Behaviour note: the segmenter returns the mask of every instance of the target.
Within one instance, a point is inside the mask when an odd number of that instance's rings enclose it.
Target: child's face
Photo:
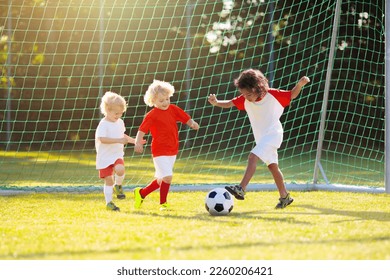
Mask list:
[[[242,88],[244,89],[240,89],[239,91],[244,97],[244,98],[250,102],[255,102],[260,97],[258,93],[257,93],[253,90],[248,90],[250,89]]]
[[[120,106],[111,106],[108,110],[107,112],[106,119],[111,122],[115,122],[122,117],[123,113],[123,108]]]
[[[162,110],[167,110],[170,104],[170,98],[168,94],[164,94],[160,93],[159,94],[158,93],[154,99],[154,107],[155,107]]]

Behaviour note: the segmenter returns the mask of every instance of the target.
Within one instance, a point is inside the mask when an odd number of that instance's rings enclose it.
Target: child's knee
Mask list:
[[[281,169],[280,171],[279,167],[277,163],[272,163],[268,165],[268,170],[269,168],[270,172],[274,174],[275,173],[281,173]]]
[[[248,157],[248,161],[252,162],[257,163],[257,162],[260,158],[256,155],[254,153],[250,153]]]
[[[125,173],[125,166],[121,164],[117,164],[119,165],[116,165],[114,169],[116,174],[119,176],[123,176]]]
[[[163,177],[162,180],[164,182],[168,184],[171,184],[172,180],[172,176],[165,176],[167,177]]]

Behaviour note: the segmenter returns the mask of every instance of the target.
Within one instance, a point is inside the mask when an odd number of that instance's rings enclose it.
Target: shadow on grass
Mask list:
[[[143,243],[141,247],[114,248],[107,250],[87,250],[56,252],[44,252],[28,254],[19,254],[15,256],[5,255],[0,255],[0,259],[17,259],[21,260],[25,259],[44,260],[42,259],[52,260],[75,259],[81,259],[80,256],[94,255],[95,260],[101,260],[112,259],[108,257],[102,258],[97,257],[101,254],[105,255],[122,253],[129,254],[148,254],[141,258],[133,258],[132,260],[140,260],[144,259],[153,260],[159,260],[154,253],[156,248],[151,248],[144,244]],[[172,252],[183,252],[196,250],[197,251],[203,251],[233,249],[245,250],[245,248],[262,247],[272,247],[276,245],[288,246],[291,245],[291,240],[286,240],[277,244],[273,241],[266,242],[266,241],[247,242],[239,243],[234,243],[226,244],[228,243],[198,246],[195,248],[191,245],[187,245],[179,247],[168,247],[163,249]],[[377,242],[390,241],[390,236],[370,236],[370,237],[346,239],[339,238],[326,240],[294,240],[294,245],[317,245],[315,244],[324,245],[329,244],[333,246],[339,243],[358,243]],[[204,260],[213,259],[217,259],[215,258],[204,258]],[[72,254],[78,257],[76,258],[72,258]],[[130,258],[119,258],[124,259],[131,260]],[[233,255],[231,259],[235,259]]]
[[[290,223],[306,225],[310,225],[312,223],[299,221],[292,217],[277,218],[273,217],[267,217],[260,215],[269,213],[262,211],[235,212],[233,212],[226,216],[214,216],[207,214],[206,209],[204,214],[199,213],[192,216],[185,216],[181,215],[169,214],[167,212],[161,213],[144,212],[142,211],[131,212],[132,215],[135,215],[153,217],[166,218],[184,220],[194,220],[203,221],[215,223],[228,224],[234,226],[235,224],[239,225],[244,224],[248,222],[248,220],[265,221],[275,222]]]
[[[312,205],[299,205],[294,207],[298,208],[302,208],[316,211],[319,213],[309,213],[305,212],[303,213],[299,213],[295,212],[290,214],[299,215],[299,214],[304,215],[331,215],[351,217],[356,218],[362,220],[374,220],[384,222],[389,222],[390,220],[390,213],[383,212],[367,211],[360,211],[344,210],[340,210],[328,208],[324,208],[316,207]],[[338,221],[335,223],[340,222],[344,222],[342,221]]]

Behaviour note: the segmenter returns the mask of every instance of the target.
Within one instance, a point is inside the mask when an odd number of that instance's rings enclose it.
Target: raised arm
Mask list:
[[[310,80],[308,77],[304,76],[303,76],[296,85],[291,91],[291,99],[294,99],[299,95],[302,88],[304,86],[311,81]]]
[[[230,108],[234,106],[233,102],[230,100],[218,100],[215,95],[216,94],[210,94],[208,98],[209,103],[215,106],[223,108]]]

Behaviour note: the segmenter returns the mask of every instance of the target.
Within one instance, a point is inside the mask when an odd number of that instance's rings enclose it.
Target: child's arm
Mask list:
[[[124,135],[128,142],[129,143],[134,144],[136,143],[136,139],[125,134],[126,135]],[[141,142],[143,144],[147,143],[146,142],[146,140],[142,139]]]
[[[146,142],[143,138],[145,134],[144,132],[140,131],[138,131],[135,140],[135,144],[134,148],[135,152],[142,153],[143,151],[143,144],[147,143]]]
[[[215,95],[216,94],[210,94],[208,98],[209,103],[215,106],[223,108],[230,108],[234,106],[233,102],[230,100],[218,100]]]
[[[135,139],[134,138],[129,136],[125,134],[124,133],[124,137],[127,139],[127,143],[135,144]]]
[[[99,140],[104,144],[124,144],[131,143],[127,137],[131,138],[125,134],[123,138],[115,138],[103,137],[99,137]]]
[[[190,127],[195,130],[198,130],[199,128],[199,124],[192,119],[190,119],[186,124]]]
[[[291,91],[291,99],[294,99],[299,95],[302,88],[304,86],[311,81],[310,80],[308,77],[304,76],[303,76],[296,85]]]

